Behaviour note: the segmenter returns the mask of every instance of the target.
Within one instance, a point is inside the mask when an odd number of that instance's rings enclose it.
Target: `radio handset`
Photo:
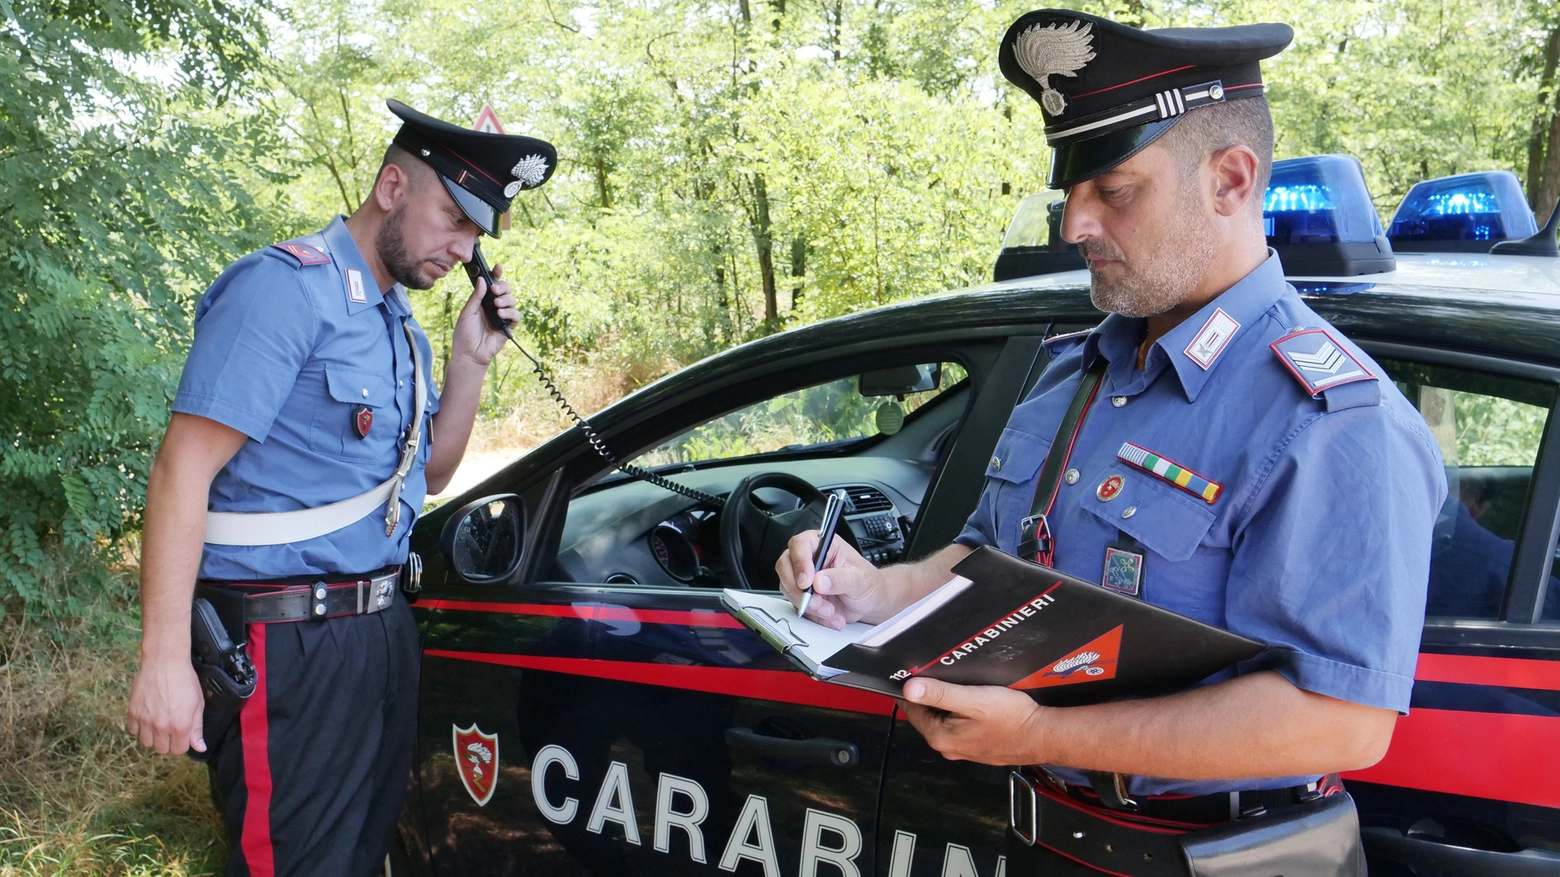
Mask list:
[[[479,277],[487,282],[486,291],[482,301],[482,308],[488,325],[496,331],[501,331],[532,365],[534,374],[564,413],[580,427],[592,449],[604,460],[618,470],[630,476],[718,509],[724,505],[724,501],[719,497],[679,484],[633,464],[619,462],[607,449],[599,434],[568,402],[541,363],[524,348],[514,336],[509,324],[499,316],[494,289],[495,280],[477,242],[473,242],[472,257],[463,264],[474,288]]]
[[[495,330],[500,331],[513,341],[513,335],[508,323],[499,316],[494,289],[495,280],[477,242],[473,242],[472,257],[463,264],[474,288],[479,278],[486,281],[486,292],[481,303],[488,325]]]

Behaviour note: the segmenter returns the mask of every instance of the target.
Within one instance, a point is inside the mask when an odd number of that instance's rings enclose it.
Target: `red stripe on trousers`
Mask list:
[[[275,871],[269,815],[272,791],[272,782],[268,750],[268,715],[266,657],[266,625],[253,623],[250,627],[250,651],[257,678],[254,691],[240,712],[240,721],[246,801],[241,836],[241,848],[250,877],[274,877]]]

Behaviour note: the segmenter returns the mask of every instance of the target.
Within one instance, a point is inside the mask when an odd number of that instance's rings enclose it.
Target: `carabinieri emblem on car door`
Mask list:
[[[452,732],[454,752],[461,781],[473,800],[480,806],[484,806],[492,797],[498,776],[499,756],[498,735],[483,733],[475,723],[465,729],[452,724]]]

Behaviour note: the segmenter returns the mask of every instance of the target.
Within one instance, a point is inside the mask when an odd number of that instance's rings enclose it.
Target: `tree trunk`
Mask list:
[[[792,238],[791,245],[791,266],[790,275],[796,280],[792,285],[790,308],[794,311],[802,299],[805,282],[806,267],[807,241],[803,236],[797,235]]]
[[[1540,79],[1539,104],[1533,119],[1529,138],[1526,189],[1531,205],[1541,222],[1555,203],[1553,163],[1558,153],[1554,122],[1557,116],[1557,102],[1560,98],[1560,89],[1555,88],[1555,75],[1560,56],[1560,25],[1556,25],[1546,42],[1543,71]]]
[[[594,163],[594,168],[601,208],[609,210],[612,206],[611,193],[609,183],[607,163],[603,158],[598,157]]]
[[[764,320],[767,330],[774,331],[778,326],[778,312],[777,287],[773,262],[773,243],[766,183],[762,174],[756,173],[752,177],[752,186],[754,205],[751,215],[752,229],[759,264],[764,300]]]

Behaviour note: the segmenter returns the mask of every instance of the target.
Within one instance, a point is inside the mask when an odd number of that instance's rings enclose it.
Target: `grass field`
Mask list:
[[[219,822],[210,804],[205,769],[187,759],[145,754],[122,729],[125,702],[137,663],[138,627],[130,604],[100,606],[88,619],[44,623],[12,614],[0,622],[0,877],[103,875],[114,877],[181,877],[219,873],[225,853]]]

